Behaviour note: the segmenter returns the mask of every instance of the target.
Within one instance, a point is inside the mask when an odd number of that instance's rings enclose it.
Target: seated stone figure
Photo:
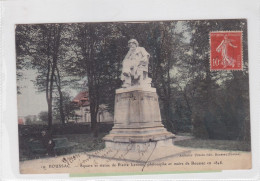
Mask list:
[[[129,50],[123,61],[123,67],[121,77],[121,81],[122,79],[123,83],[122,87],[125,88],[132,86],[151,86],[151,78],[148,77],[148,66],[150,54],[142,47],[141,46],[140,48],[138,43],[135,39],[131,39],[128,43]]]

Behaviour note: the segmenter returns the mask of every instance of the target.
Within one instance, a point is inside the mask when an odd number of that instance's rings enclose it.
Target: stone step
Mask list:
[[[176,137],[175,136],[175,135],[169,132],[165,131],[165,132],[156,133],[148,134],[142,134],[138,135],[134,134],[124,134],[120,135],[116,134],[110,134],[104,137],[103,140],[107,141],[120,142],[129,143],[136,142],[141,143],[146,142],[157,141],[172,138]]]
[[[111,129],[113,130],[109,133],[114,134],[145,134],[150,133],[150,134],[154,133],[158,133],[158,132],[160,133],[167,132],[165,128],[163,127],[156,127],[154,128],[145,128],[139,129],[133,128],[125,129],[127,128],[121,129]]]

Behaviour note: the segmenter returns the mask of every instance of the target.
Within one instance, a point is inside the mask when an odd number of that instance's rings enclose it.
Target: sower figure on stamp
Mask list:
[[[42,137],[42,142],[47,151],[46,155],[52,156],[56,156],[55,149],[54,151],[55,144],[52,138],[50,133],[45,130],[44,129],[41,133]]]
[[[122,79],[123,83],[122,87],[125,88],[136,85],[140,85],[142,86],[146,85],[150,86],[151,82],[151,80],[148,76],[148,66],[150,54],[142,47],[139,47],[137,40],[133,39],[131,39],[128,43],[129,50],[123,61],[123,67],[121,77],[121,81]]]
[[[237,46],[236,46],[231,43],[233,41],[229,39],[228,38],[226,34],[224,37],[224,39],[217,48],[216,51],[219,52],[221,51],[222,55],[222,58],[224,67],[231,65],[233,68],[236,60],[229,56],[228,53],[228,46],[230,46],[234,48],[237,48]]]

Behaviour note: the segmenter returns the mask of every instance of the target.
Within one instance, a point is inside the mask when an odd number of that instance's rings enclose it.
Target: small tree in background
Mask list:
[[[30,125],[32,122],[31,116],[26,116],[25,119],[25,123],[26,125]]]
[[[63,97],[61,102],[60,97],[60,96],[55,98],[54,100],[54,104],[53,109],[54,109],[53,113],[54,119],[60,121],[62,124],[67,123],[71,120],[75,118],[75,110],[77,109],[76,105],[71,102],[72,98],[67,92],[62,92]],[[61,114],[59,113],[63,112],[64,114],[63,116],[65,121],[62,121]],[[62,107],[60,104],[62,101]],[[59,109],[63,109],[62,111]]]
[[[44,122],[48,122],[48,112],[47,111],[44,111],[40,112],[38,116],[40,121]]]

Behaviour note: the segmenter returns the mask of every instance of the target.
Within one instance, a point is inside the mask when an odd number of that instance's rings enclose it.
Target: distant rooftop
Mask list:
[[[78,93],[72,101],[73,103],[77,103],[78,106],[89,106],[90,102],[89,104],[89,95],[88,91],[83,91],[79,93]]]

